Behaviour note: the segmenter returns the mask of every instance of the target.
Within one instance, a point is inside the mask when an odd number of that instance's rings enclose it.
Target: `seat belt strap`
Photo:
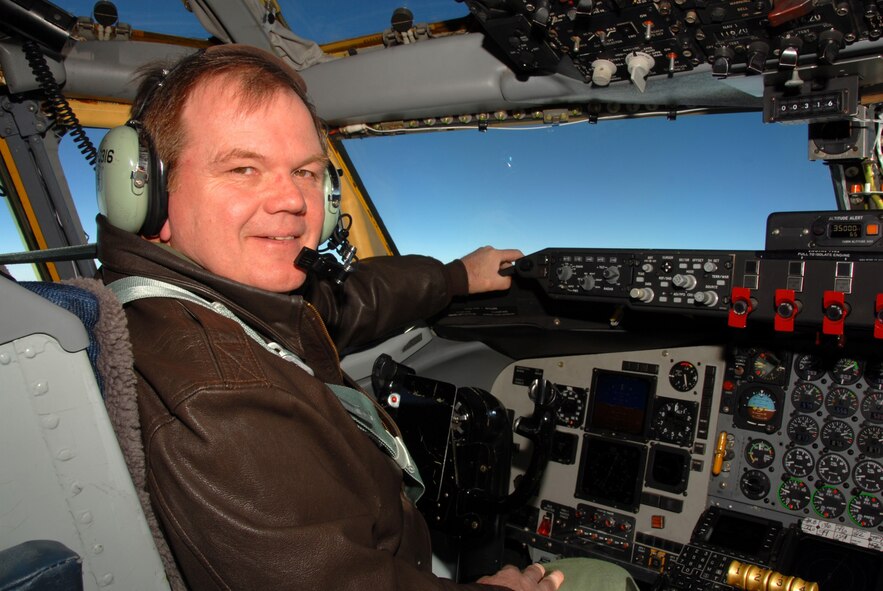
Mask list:
[[[406,476],[405,493],[415,504],[426,490],[418,469],[404,442],[400,436],[393,436],[385,427],[374,403],[364,394],[345,385],[325,384],[338,398],[358,427],[398,464]],[[172,298],[187,301],[209,309],[239,324],[248,336],[272,353],[296,365],[311,375],[315,375],[312,369],[297,355],[274,342],[269,342],[239,318],[221,302],[211,302],[183,288],[160,280],[139,276],[129,276],[110,283],[106,287],[112,291],[123,305],[135,300],[149,298]]]

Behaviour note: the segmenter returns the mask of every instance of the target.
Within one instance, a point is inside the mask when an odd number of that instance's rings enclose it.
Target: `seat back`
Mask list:
[[[170,588],[159,554],[107,412],[87,351],[90,345],[89,336],[80,318],[0,275],[0,473],[0,549],[35,539],[57,540],[77,552],[83,561],[84,589],[91,590],[107,588],[165,590]],[[70,286],[71,297],[82,300],[84,291]]]

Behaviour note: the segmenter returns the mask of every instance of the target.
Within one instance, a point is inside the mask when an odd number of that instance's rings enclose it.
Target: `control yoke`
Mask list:
[[[509,494],[509,473],[512,461],[512,431],[509,413],[494,396],[479,388],[457,387],[449,383],[416,375],[415,371],[384,354],[376,360],[372,373],[372,384],[375,396],[395,419],[427,485],[421,510],[434,512],[430,522],[455,533],[465,534],[464,515],[480,515],[489,516],[509,513],[525,505],[536,492],[551,453],[559,396],[553,384],[541,378],[530,385],[528,393],[534,405],[532,414],[515,419],[514,431],[532,442],[531,458],[525,474],[517,479],[514,490]],[[440,499],[450,498],[450,506],[444,507]]]

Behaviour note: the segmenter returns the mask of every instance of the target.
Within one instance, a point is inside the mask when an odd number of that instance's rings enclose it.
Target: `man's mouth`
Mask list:
[[[283,241],[291,241],[295,240],[295,236],[268,236],[264,237],[264,238],[272,240]]]

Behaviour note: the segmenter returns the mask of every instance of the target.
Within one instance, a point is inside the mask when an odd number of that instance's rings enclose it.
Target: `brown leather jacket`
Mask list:
[[[192,589],[349,589],[358,590],[491,589],[481,585],[461,586],[431,575],[429,536],[424,520],[403,494],[401,469],[360,431],[325,383],[345,383],[336,348],[369,341],[409,322],[439,312],[454,295],[467,289],[462,262],[447,266],[426,257],[385,257],[364,261],[339,291],[319,281],[309,281],[300,294],[289,295],[266,292],[215,276],[171,251],[114,228],[99,215],[98,239],[102,278],[106,283],[128,275],[143,275],[176,284],[211,301],[220,301],[258,332],[299,355],[315,372],[315,377],[259,346],[234,322],[200,306],[172,298],[141,299],[126,306],[138,381],[138,403],[147,462],[147,485],[151,501],[185,579]]]

